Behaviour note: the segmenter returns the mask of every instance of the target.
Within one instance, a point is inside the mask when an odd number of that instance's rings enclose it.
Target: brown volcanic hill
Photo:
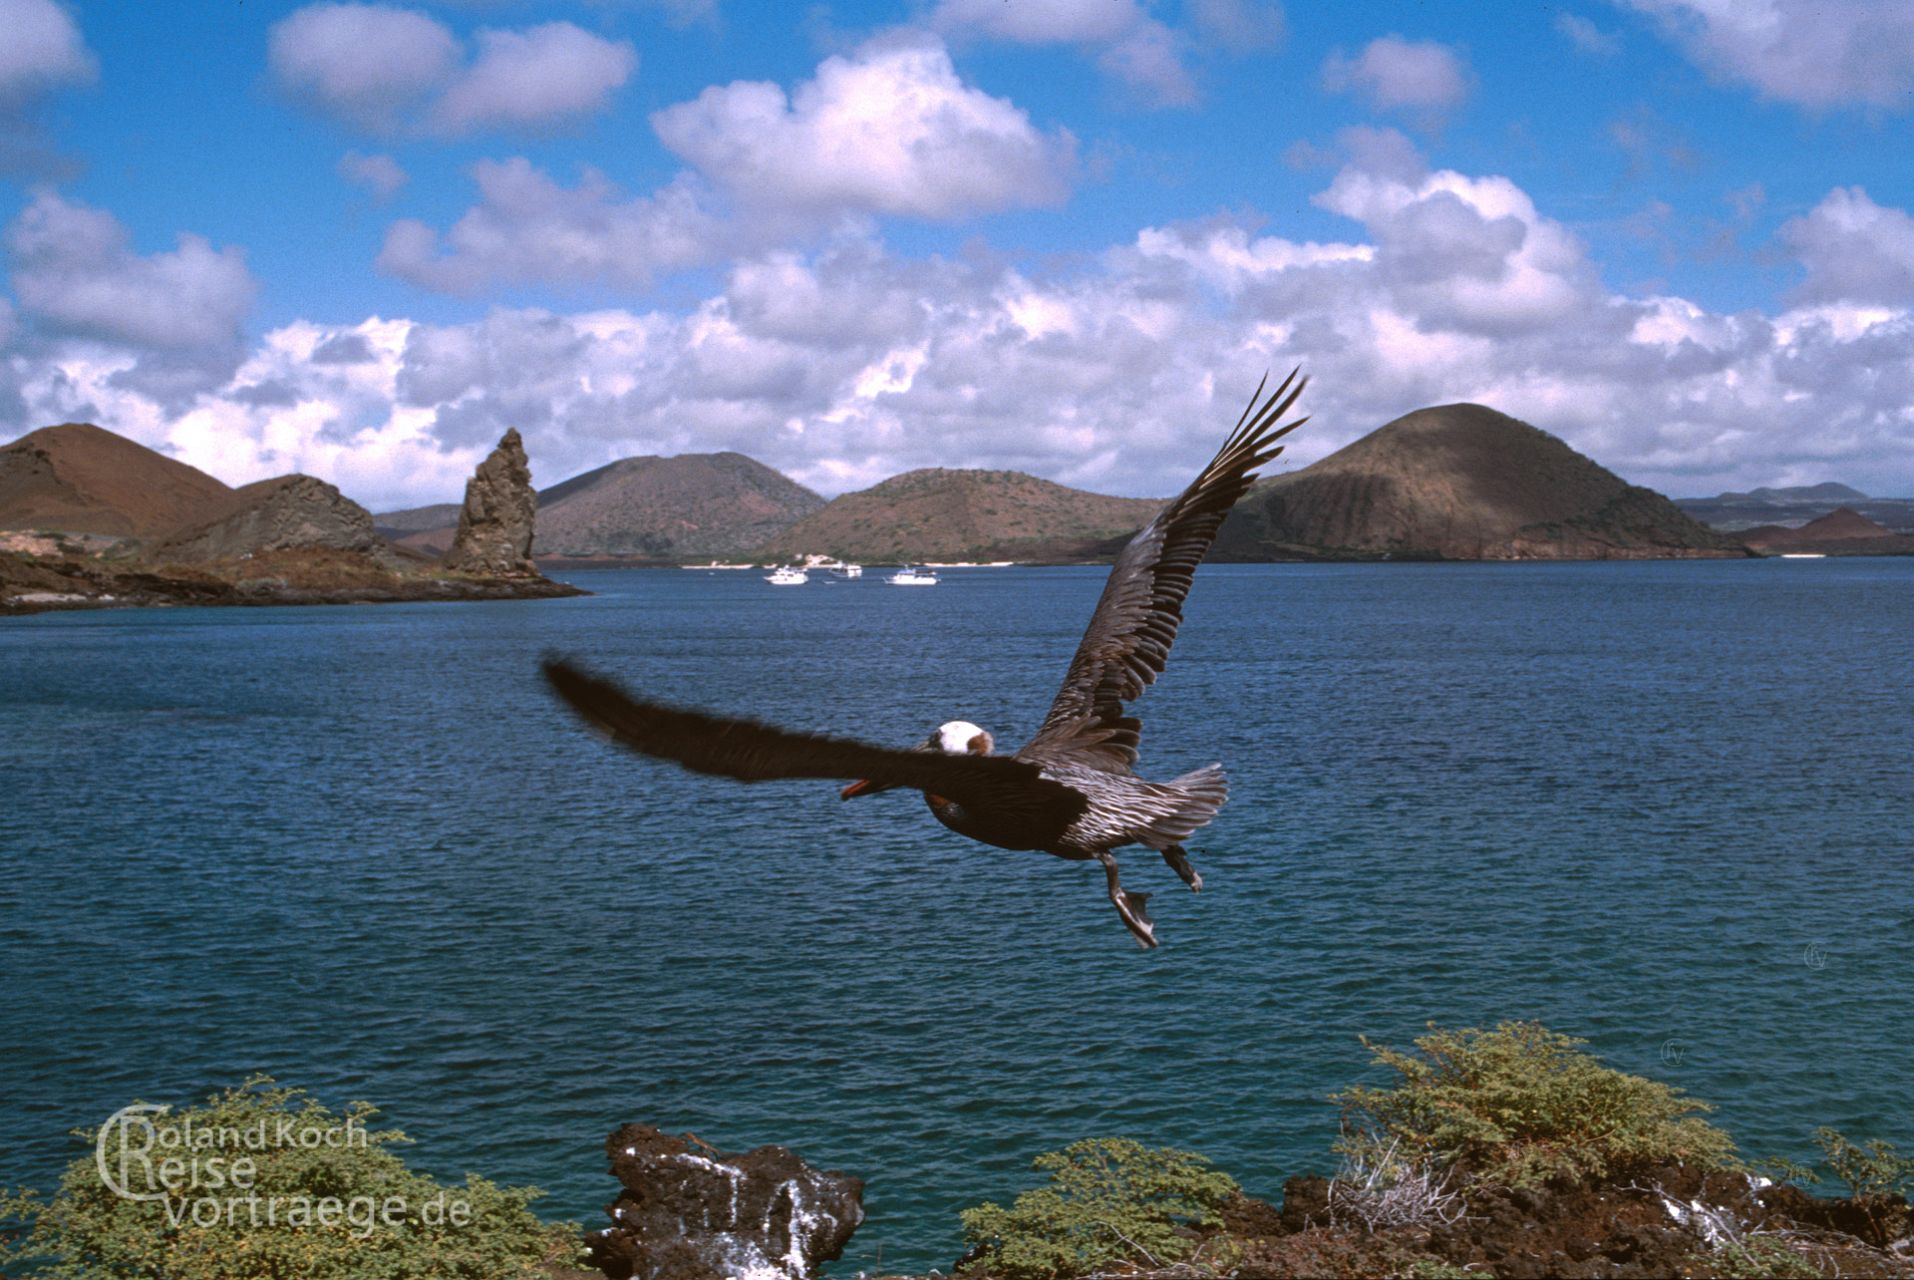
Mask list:
[[[1899,533],[1844,506],[1798,528],[1775,525],[1760,526],[1735,535],[1760,552],[1777,555],[1791,553],[1820,553],[1832,555],[1914,555],[1914,536]]]
[[[534,551],[541,555],[623,555],[665,560],[690,560],[737,555],[751,551],[824,505],[823,498],[763,464],[736,452],[625,458],[540,491]]]
[[[815,514],[793,525],[767,547],[769,554],[786,557],[815,553],[877,563],[995,559],[1060,560],[1106,557],[1161,509],[1161,500],[1112,497],[1069,488],[1021,472],[939,469],[910,471],[862,491],[843,495]]]
[[[1249,493],[1221,530],[1213,559],[1600,559],[1747,555],[1746,549],[1688,517],[1663,496],[1625,481],[1541,430],[1482,405],[1456,404],[1419,410],[1399,418],[1307,468],[1265,481]]]
[[[295,474],[261,481],[234,490],[196,525],[177,531],[146,546],[143,557],[154,563],[197,563],[238,558],[294,548],[322,548],[373,553],[383,547],[369,513],[330,484],[306,475]]]
[[[234,491],[203,472],[97,426],[84,423],[69,423],[38,429],[0,448],[0,528],[44,528],[119,536],[150,537],[203,517],[209,506],[223,502]]]
[[[1798,528],[1767,526],[1746,531],[1741,537],[1751,546],[1763,547],[1775,543],[1806,543],[1895,537],[1894,531],[1844,506]]]
[[[396,539],[407,534],[444,529],[456,529],[462,508],[461,503],[442,503],[406,510],[374,514],[375,527],[384,535]]]

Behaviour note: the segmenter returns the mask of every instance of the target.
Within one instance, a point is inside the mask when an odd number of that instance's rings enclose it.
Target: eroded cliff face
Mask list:
[[[629,1123],[609,1136],[605,1149],[623,1189],[607,1210],[614,1225],[590,1239],[594,1264],[615,1280],[806,1280],[821,1263],[838,1258],[863,1218],[861,1179],[814,1169],[784,1146],[762,1146],[741,1155],[725,1155],[691,1137],[673,1138],[650,1126]]]
[[[458,529],[443,564],[456,572],[492,577],[538,576],[531,556],[537,500],[526,453],[517,429],[508,429],[493,452],[481,463],[467,486]]]
[[[282,550],[318,548],[369,553],[380,551],[385,545],[374,529],[370,513],[328,483],[307,475],[295,474],[258,482],[232,492],[201,523],[179,530],[148,545],[144,558],[155,564],[193,564],[238,559]]]

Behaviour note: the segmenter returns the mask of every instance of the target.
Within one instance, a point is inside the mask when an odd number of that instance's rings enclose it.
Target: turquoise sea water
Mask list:
[[[1720,1105],[1716,1118],[1755,1153],[1808,1156],[1817,1123],[1914,1147],[1914,702],[1914,560],[1581,565],[1222,566],[1201,572],[1169,673],[1143,701],[1145,773],[1165,777],[1220,758],[1232,771],[1232,804],[1190,846],[1207,888],[1191,896],[1151,854],[1129,853],[1125,884],[1151,890],[1162,950],[1136,951],[1102,893],[1100,869],[964,843],[905,792],[841,804],[831,783],[725,784],[624,756],[578,729],[540,688],[536,657],[559,649],[655,695],[900,744],[961,716],[1019,743],[1042,716],[1104,577],[1095,569],[953,571],[935,591],[893,591],[876,579],[773,590],[752,574],[585,572],[592,598],[534,603],[61,614],[0,623],[0,1182],[50,1183],[82,1146],[65,1135],[135,1098],[184,1103],[262,1069],[337,1103],[366,1097],[417,1140],[407,1158],[442,1177],[471,1170],[548,1189],[545,1213],[602,1225],[604,1135],[626,1120],[691,1131],[729,1150],[775,1141],[868,1180],[869,1220],[835,1270],[947,1264],[960,1250],[957,1210],[1028,1186],[1030,1157],[1085,1135],[1120,1134],[1202,1150],[1255,1192],[1274,1197],[1287,1174],[1328,1170],[1335,1088],[1370,1076],[1358,1033],[1403,1043],[1424,1025],[1532,1017],[1586,1038],[1612,1064],[1674,1082]]]

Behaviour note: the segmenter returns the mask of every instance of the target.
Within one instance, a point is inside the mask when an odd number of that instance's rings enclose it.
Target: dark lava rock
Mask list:
[[[624,1188],[607,1210],[614,1224],[592,1240],[593,1263],[614,1280],[805,1280],[819,1264],[839,1257],[863,1217],[861,1180],[834,1172],[818,1172],[787,1148],[765,1145],[741,1155],[724,1155],[693,1137],[673,1138],[650,1126],[629,1123],[606,1140],[611,1169]]]
[[[1329,1181],[1319,1176],[1311,1175],[1298,1175],[1288,1179],[1284,1182],[1281,1221],[1284,1228],[1291,1232],[1300,1232],[1311,1227],[1327,1227],[1331,1222],[1329,1207]]]
[[[532,483],[528,459],[517,429],[508,429],[493,452],[481,463],[468,483],[455,539],[443,562],[449,570],[493,577],[534,576],[538,572],[531,559],[537,499]]]

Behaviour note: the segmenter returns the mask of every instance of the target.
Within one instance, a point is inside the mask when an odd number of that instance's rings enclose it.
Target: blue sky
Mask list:
[[[523,431],[541,484],[629,454],[740,449],[830,494],[922,465],[1015,467],[1110,493],[1167,494],[1203,459],[1265,368],[1310,370],[1313,419],[1287,461],[1301,465],[1418,406],[1469,399],[1524,417],[1634,480],[1677,494],[1837,478],[1878,494],[1914,493],[1913,7],[1890,0],[1601,0],[1564,4],[1309,4],[1246,0],[949,0],[808,7],[705,0],[373,4],[0,2],[0,439],[60,420],[91,419],[238,483],[299,469],[380,508],[456,498],[464,474],[508,425]]]

